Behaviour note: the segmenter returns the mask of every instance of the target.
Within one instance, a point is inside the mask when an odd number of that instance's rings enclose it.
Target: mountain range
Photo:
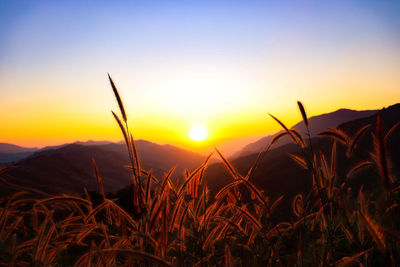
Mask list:
[[[347,109],[340,109],[333,112],[311,117],[308,119],[310,126],[309,128],[311,137],[315,137],[318,133],[328,128],[334,128],[343,123],[347,121],[351,121],[359,118],[371,116],[377,112],[377,110],[371,110],[359,111]],[[239,151],[235,153],[233,157],[239,157],[257,153],[277,135],[283,131],[281,131],[272,135],[266,136],[254,142],[249,144],[244,147]],[[305,125],[303,121],[301,121],[290,128],[296,130],[302,134],[307,135],[307,130]],[[291,141],[289,137],[285,136],[278,141],[274,146],[278,146],[290,143]]]
[[[32,148],[22,147],[17,145],[5,143],[0,143],[0,163],[14,163],[27,157],[31,155],[35,152],[48,150],[60,148],[64,146],[71,145],[69,144],[64,144],[53,146],[48,146],[41,148],[36,147]],[[85,142],[79,141],[70,144],[77,144],[87,146],[107,144],[113,143],[109,141],[97,141],[89,140]]]
[[[0,143],[0,163],[3,162],[14,162],[27,157],[31,155],[36,151],[39,149],[37,148],[27,148],[19,146],[12,144],[4,143]]]
[[[10,182],[22,186],[29,186],[48,193],[71,193],[76,194],[82,193],[85,186],[88,190],[96,190],[97,184],[94,174],[94,170],[92,162],[93,157],[103,180],[105,191],[110,192],[118,190],[125,186],[129,185],[131,178],[130,170],[124,167],[129,163],[129,158],[124,144],[114,143],[93,145],[70,144],[55,148],[38,151],[15,164],[16,167],[6,172],[6,179]],[[175,176],[182,174],[185,168],[191,169],[199,165],[206,158],[202,155],[198,154],[169,145],[160,145],[143,140],[137,140],[136,144],[143,169],[151,169],[156,177],[161,177],[166,172],[175,167]]]
[[[267,152],[264,157],[251,180],[257,187],[263,191],[273,200],[281,196],[284,196],[280,209],[280,216],[290,215],[292,199],[298,194],[308,192],[312,182],[312,174],[308,171],[298,165],[288,154],[292,154],[300,156],[304,156],[297,145],[291,143],[279,146]],[[346,156],[346,148],[341,144],[337,143],[337,151],[336,174],[339,180],[344,178],[346,173],[358,163],[367,160],[371,160],[371,156],[370,152],[374,151],[373,142],[373,136],[376,130],[376,122],[377,114],[380,114],[384,127],[384,132],[386,132],[397,123],[400,123],[400,103],[381,110],[372,115],[342,123],[336,127],[352,137],[360,129],[368,124],[369,126],[360,139],[353,156],[348,159]],[[231,181],[232,178],[227,169],[222,163],[210,165],[206,171],[206,176],[211,191],[216,192]],[[374,165],[359,173],[350,182],[354,187],[359,188],[362,184],[366,190],[372,190],[381,187],[381,183],[377,166]],[[387,148],[391,170],[398,178],[400,173],[400,127],[396,127],[387,142]],[[327,137],[315,136],[311,140],[315,154],[322,153],[328,158],[331,156],[332,139]],[[245,175],[256,160],[258,153],[240,157],[231,161],[232,166],[241,174]],[[308,147],[306,153],[308,156],[311,154]],[[312,127],[313,122],[310,118],[309,123]]]
[[[130,171],[124,167],[128,162],[128,155],[124,144],[105,142],[101,143],[77,143],[42,149],[22,150],[14,146],[0,146],[7,148],[8,152],[19,153],[32,153],[15,163],[16,168],[10,170],[0,175],[4,179],[16,185],[32,187],[51,194],[66,193],[81,194],[84,186],[89,190],[97,190],[97,185],[92,164],[92,157],[96,162],[106,192],[114,192],[130,184],[131,178]],[[288,154],[295,154],[299,152],[298,147],[284,140],[276,144],[266,155],[252,178],[253,182],[268,194],[272,199],[281,195],[292,196],[309,188],[310,177],[308,172],[295,164]],[[366,124],[371,123],[370,127],[360,141],[363,149],[358,151],[353,161],[355,162],[367,157],[372,149],[372,142],[371,135],[375,128],[376,113],[381,114],[386,130],[400,120],[400,104],[398,104],[378,111],[356,111],[343,109],[333,112],[309,118],[313,146],[316,152],[320,151],[325,152],[329,150],[331,143],[330,139],[317,137],[317,133],[328,128],[336,126],[351,135]],[[175,165],[174,178],[181,176],[185,169],[192,169],[200,165],[205,156],[170,145],[161,145],[143,140],[137,140],[136,144],[143,169],[151,169],[156,177],[161,177]],[[232,180],[223,163],[212,163],[206,171],[207,182],[211,192],[215,192]],[[239,173],[245,174],[256,159],[258,152],[258,148],[256,153],[246,152],[238,153],[238,157],[231,161]],[[396,130],[393,134],[389,150],[394,170],[398,169],[400,165],[400,130]],[[253,147],[270,141],[273,136],[268,136],[246,147]],[[303,133],[305,128],[302,122],[292,127]],[[346,166],[339,162],[339,172],[345,172]],[[287,211],[290,207],[289,196],[284,202]],[[343,153],[343,148],[338,145],[338,153]],[[380,179],[371,179],[376,182]],[[374,171],[372,176],[377,176]]]
[[[323,130],[329,128],[333,128],[344,122],[372,115],[378,111],[376,110],[371,110],[359,111],[347,109],[340,109],[333,112],[320,115],[309,118],[310,124],[310,133],[313,137]],[[16,162],[29,156],[38,151],[42,151],[59,148],[70,144],[68,144],[64,144],[55,146],[49,146],[41,148],[27,148],[11,144],[4,143],[0,143],[0,163]],[[264,145],[271,141],[276,135],[282,132],[281,131],[272,135],[266,136],[254,142],[248,144],[238,151],[229,156],[232,158],[236,158],[252,154],[257,153],[262,149]],[[75,144],[88,146],[111,144],[113,143],[109,141],[96,141],[91,140],[84,142],[78,141],[71,144]],[[306,135],[306,129],[303,121],[301,121],[292,127],[293,128]],[[290,143],[290,138],[284,137],[277,142],[276,146],[278,146]],[[235,140],[231,140],[228,146],[230,151],[232,152]]]

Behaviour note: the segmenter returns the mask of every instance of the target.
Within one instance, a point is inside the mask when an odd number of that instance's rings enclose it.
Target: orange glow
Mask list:
[[[39,147],[77,141],[94,140],[120,141],[122,136],[110,112],[118,110],[107,76],[107,71],[112,76],[125,105],[129,126],[134,137],[162,144],[171,144],[199,152],[210,151],[215,146],[222,151],[221,144],[235,140],[245,140],[273,133],[281,129],[267,114],[272,113],[289,127],[302,120],[295,102],[302,101],[309,117],[343,108],[362,110],[382,108],[400,101],[400,48],[398,34],[398,17],[389,4],[362,5],[341,3],[339,8],[289,8],[284,4],[276,6],[267,1],[263,4],[210,4],[206,1],[167,4],[156,7],[152,4],[144,5],[100,4],[82,5],[81,13],[75,14],[75,5],[66,0],[52,4],[32,4],[23,9],[4,6],[6,16],[0,48],[0,142]],[[194,123],[205,125],[209,134],[204,140],[195,142],[187,133]]]
[[[365,64],[360,60],[352,60],[352,66],[345,68],[343,62],[333,62],[330,71],[323,71],[312,66],[294,65],[290,68],[282,62],[271,67],[267,64],[244,68],[230,64],[220,63],[216,69],[210,69],[206,60],[198,62],[197,66],[190,69],[182,68],[173,64],[156,69],[149,69],[139,77],[131,78],[131,72],[122,72],[111,73],[125,104],[130,128],[135,139],[144,139],[163,144],[167,143],[198,152],[208,151],[216,146],[220,149],[220,143],[235,139],[267,135],[281,129],[266,113],[274,114],[289,127],[300,121],[301,117],[297,109],[296,100],[302,101],[310,117],[342,108],[359,109],[377,109],[397,103],[400,98],[400,77],[394,70],[399,68],[398,63],[382,61],[379,66]],[[61,75],[53,79],[41,79],[33,75],[24,75],[24,79],[11,75],[1,80],[1,87],[8,89],[1,92],[0,103],[3,111],[0,115],[0,142],[14,143],[18,145],[39,147],[83,140],[101,140],[118,141],[123,138],[109,110],[119,111],[105,73],[96,69],[95,75],[86,79],[77,80]],[[200,122],[208,128],[209,136],[201,142],[194,142],[188,136],[188,129],[194,122]]]

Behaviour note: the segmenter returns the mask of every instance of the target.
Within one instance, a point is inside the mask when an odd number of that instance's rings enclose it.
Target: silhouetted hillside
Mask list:
[[[10,162],[17,161],[30,155],[34,152],[38,150],[38,148],[28,148],[6,143],[0,143],[0,164]]]
[[[19,146],[12,144],[4,143],[0,143],[0,153],[13,153],[30,152],[35,151],[39,148],[28,148]]]
[[[110,144],[91,146],[87,146],[75,144],[67,145],[60,148],[40,151],[27,158],[22,160],[17,164],[18,168],[11,170],[7,174],[10,181],[19,185],[30,186],[51,193],[82,193],[84,185],[89,190],[96,190],[97,186],[91,161],[92,157],[96,160],[100,175],[103,179],[104,187],[106,192],[112,192],[122,188],[130,183],[131,179],[130,171],[123,166],[128,164],[129,158],[124,144],[114,144]],[[169,145],[160,145],[139,139],[137,142],[137,147],[141,160],[143,169],[152,169],[157,178],[174,166],[177,166],[175,175],[181,174],[185,168],[193,168],[197,166],[204,160],[204,156]]]
[[[30,156],[35,152],[55,149],[63,147],[72,144],[76,144],[88,146],[100,145],[109,144],[113,143],[109,141],[97,141],[89,140],[87,141],[79,141],[72,143],[58,145],[52,146],[48,146],[41,148],[27,148],[19,146],[12,144],[4,143],[0,143],[0,166],[3,162],[4,165],[10,165]]]
[[[285,196],[280,210],[281,216],[286,217],[291,211],[291,201],[296,194],[308,192],[312,182],[312,176],[310,171],[304,169],[297,164],[294,160],[289,157],[289,154],[295,154],[303,157],[299,147],[293,144],[287,144],[271,150],[266,154],[251,180],[260,189],[273,199],[283,195]],[[338,127],[351,136],[362,127],[368,124],[372,124],[363,135],[354,153],[350,159],[346,158],[344,145],[337,143],[337,175],[339,181],[343,181],[346,173],[356,164],[364,160],[371,160],[370,153],[373,149],[372,133],[376,131],[376,114],[368,117],[358,119],[342,124]],[[208,185],[212,192],[216,192],[225,185],[232,181],[232,178],[225,167],[221,162],[208,167],[206,174]],[[349,182],[358,188],[363,183],[365,188],[371,190],[381,186],[379,175],[375,165],[362,171]],[[393,173],[400,173],[400,126],[392,134],[388,140],[387,147]],[[398,104],[379,111],[386,131],[400,121],[400,104]],[[249,169],[256,160],[258,154],[252,154],[230,161],[236,170],[243,175],[246,175]],[[330,158],[332,143],[332,139],[325,137],[312,138],[313,148],[316,153],[324,153],[327,158]],[[310,120],[310,126],[313,127],[313,133],[316,134],[316,127],[311,126],[314,120]],[[305,152],[309,157],[310,153],[309,148]]]
[[[16,153],[0,153],[0,166],[3,165],[9,165],[14,162],[16,162],[23,159],[28,157],[34,153],[35,152],[18,152]]]
[[[316,116],[311,117],[309,118],[310,126],[310,133],[313,138],[316,135],[320,132],[328,128],[334,128],[341,124],[345,122],[354,120],[359,118],[371,116],[377,112],[377,110],[372,110],[360,111],[345,109],[340,109],[336,111]],[[255,142],[249,144],[235,154],[235,157],[239,157],[247,155],[254,153],[257,153],[278,134],[282,132],[278,132],[278,133],[264,137]],[[306,128],[303,121],[301,121],[293,126],[292,129],[297,129],[301,134],[306,134]],[[290,137],[282,137],[275,145],[278,146],[290,143]]]

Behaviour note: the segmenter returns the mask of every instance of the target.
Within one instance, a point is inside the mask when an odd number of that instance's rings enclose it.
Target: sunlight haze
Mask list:
[[[266,114],[272,113],[290,126],[301,120],[295,101],[303,101],[309,116],[333,111],[340,108],[363,109],[378,109],[400,101],[400,1],[297,1],[289,5],[283,1],[156,1],[96,1],[78,5],[73,1],[0,1],[0,99],[1,111],[0,141],[25,146],[44,146],[89,139],[117,141],[123,139],[109,110],[119,111],[106,75],[108,71],[118,88],[128,114],[129,124],[135,138],[170,144],[201,151],[230,140],[259,137],[279,130],[279,125]],[[198,123],[205,126],[207,139],[199,143],[193,142],[196,138],[187,130]]]

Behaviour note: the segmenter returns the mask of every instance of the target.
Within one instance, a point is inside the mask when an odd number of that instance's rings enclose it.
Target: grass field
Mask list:
[[[231,182],[214,195],[210,195],[204,175],[210,156],[195,170],[187,170],[183,180],[170,180],[173,169],[163,177],[153,177],[151,170],[142,170],[134,139],[128,127],[128,119],[121,99],[111,78],[109,78],[120,109],[120,115],[113,113],[125,140],[132,176],[129,209],[123,208],[105,196],[101,176],[93,159],[98,186],[98,193],[86,192],[81,197],[67,195],[51,196],[27,189],[1,199],[0,218],[0,264],[7,266],[201,266],[397,266],[400,262],[400,251],[399,180],[391,171],[386,145],[397,125],[385,132],[378,115],[373,137],[374,143],[369,160],[356,163],[343,178],[336,174],[337,145],[345,146],[347,153],[341,160],[351,159],[361,137],[369,126],[362,127],[352,137],[337,129],[330,129],[320,134],[334,140],[330,153],[324,154],[314,151],[310,137],[288,128],[278,119],[271,115],[285,131],[270,142],[260,154],[246,175],[240,175],[226,158],[216,149],[215,154],[220,157],[232,177]],[[295,162],[308,171],[311,187],[307,194],[299,194],[292,199],[292,221],[277,221],[273,214],[280,209],[279,204],[283,197],[272,200],[252,182],[252,177],[263,157],[278,139],[287,134],[299,148],[302,156],[291,155]],[[357,172],[367,168],[377,168],[383,186],[381,192],[365,192],[362,187],[356,192],[348,183]],[[298,102],[303,121],[308,126],[306,111],[302,104]]]

